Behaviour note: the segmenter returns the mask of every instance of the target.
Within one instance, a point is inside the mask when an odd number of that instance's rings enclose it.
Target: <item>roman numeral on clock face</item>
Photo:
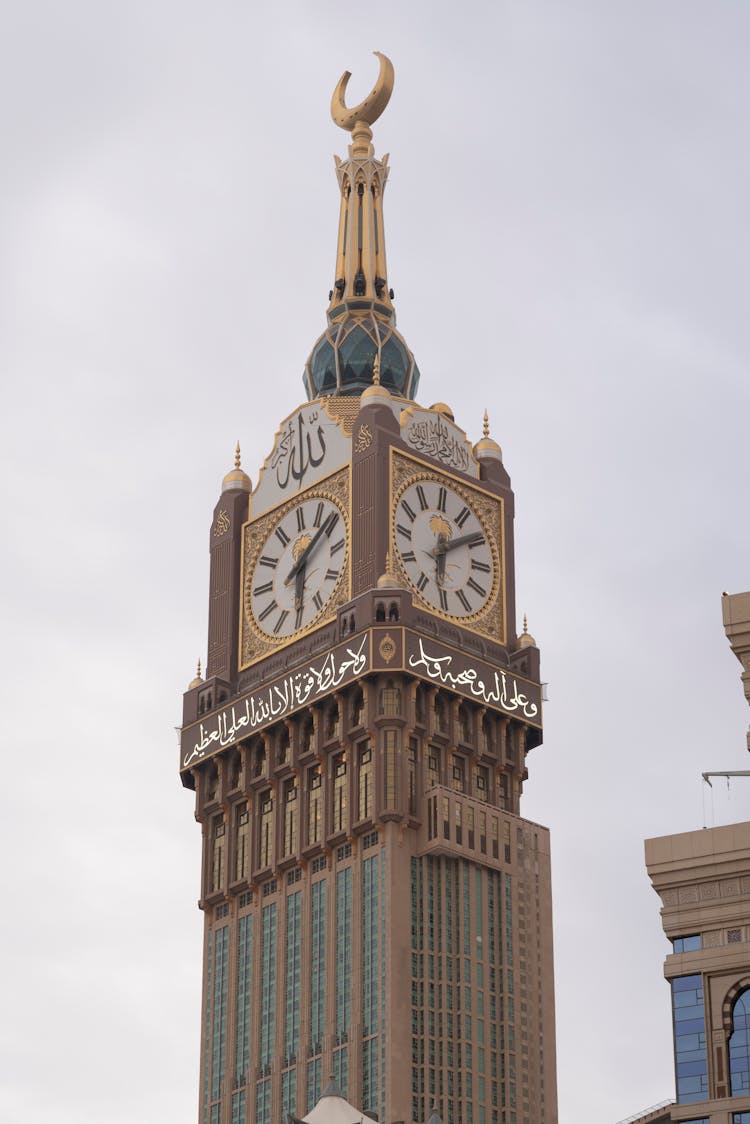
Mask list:
[[[491,569],[489,565],[485,563],[478,561],[474,559],[471,559],[471,569],[480,572],[486,573],[490,573]]]
[[[259,565],[265,566],[270,568],[275,569],[278,563],[278,558],[266,555],[262,555],[259,561]]]
[[[417,589],[421,592],[425,589],[427,585],[429,580],[427,576],[423,573],[421,573],[419,578],[417,581]]]
[[[274,633],[278,634],[283,627],[285,621],[289,614],[288,610],[283,610],[280,615],[274,627]]]
[[[421,484],[419,484],[416,489],[417,495],[421,510],[423,511],[427,509],[428,505],[425,493],[423,488]]]
[[[438,590],[440,602],[440,609],[447,612],[448,608],[448,602],[447,593],[442,587],[438,587]]]
[[[273,599],[266,607],[258,616],[258,621],[264,621],[272,612],[278,608],[277,601]]]
[[[297,528],[298,532],[305,530],[305,526],[304,507],[299,505],[296,510],[297,524]]]
[[[473,577],[469,577],[467,584],[467,588],[471,588],[472,590],[476,592],[483,598],[486,596],[486,590],[481,586],[477,583]]]
[[[289,543],[290,539],[282,527],[278,527],[275,532],[277,537],[283,546],[285,546]]]
[[[401,524],[397,524],[396,529],[397,533],[403,536],[410,542],[412,537],[410,528],[406,527]]]
[[[446,500],[447,496],[446,489],[441,486],[438,492],[438,500],[437,504],[438,510],[444,513],[446,512]]]
[[[459,528],[463,528],[464,525],[470,514],[470,511],[468,507],[464,506],[459,513],[455,517],[454,521]]]
[[[273,589],[273,582],[268,582],[261,585],[257,586],[253,589],[253,596],[261,596],[272,591]]]
[[[413,523],[416,517],[416,514],[406,501],[402,500],[401,506],[406,513],[411,523]]]
[[[324,580],[327,581],[333,581],[337,579],[339,575],[340,571],[329,568],[326,572]]]
[[[343,549],[346,541],[342,538],[335,543],[331,545],[330,550],[331,557]]]
[[[315,607],[318,612],[322,607],[323,603],[322,598],[319,592],[316,592],[313,596],[312,600]]]
[[[406,551],[401,554],[402,560],[405,562],[416,562],[416,556],[413,551]]]
[[[459,601],[466,612],[472,612],[472,607],[470,603],[462,590],[457,590],[456,595]]]
[[[323,516],[324,508],[323,502],[318,502],[313,523],[314,528],[319,528],[321,524]]]

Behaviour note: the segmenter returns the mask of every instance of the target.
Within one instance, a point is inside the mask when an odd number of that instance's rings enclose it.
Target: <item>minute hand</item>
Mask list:
[[[307,546],[297,560],[287,576],[284,584],[288,585],[297,574],[305,565],[308,558],[311,554],[317,543],[322,536],[328,529],[331,522],[335,517],[332,512],[323,523]]]
[[[460,546],[467,545],[484,541],[485,535],[480,532],[475,532],[464,535],[452,540],[448,540],[443,543],[441,548],[439,544],[435,552],[446,553]]]

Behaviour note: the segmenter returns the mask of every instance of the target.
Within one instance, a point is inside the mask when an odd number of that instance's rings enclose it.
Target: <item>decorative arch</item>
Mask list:
[[[728,1067],[731,1096],[747,1096],[750,1092],[750,977],[744,977],[729,990],[722,1006],[722,1017],[727,1040]]]

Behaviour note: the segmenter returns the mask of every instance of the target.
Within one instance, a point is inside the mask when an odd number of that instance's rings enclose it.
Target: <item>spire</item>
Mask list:
[[[188,687],[188,690],[191,690],[203,683],[203,678],[201,668],[201,662],[200,657],[197,662],[197,667],[196,674],[195,678],[191,681]]]
[[[240,490],[250,492],[252,489],[252,484],[250,478],[241,468],[241,457],[239,439],[236,444],[234,458],[234,467],[224,478],[222,484],[222,493],[234,490]]]
[[[394,69],[388,57],[376,51],[380,64],[379,77],[369,95],[351,110],[345,105],[345,92],[351,73],[345,72],[332,94],[331,113],[335,124],[352,134],[346,160],[334,157],[340,193],[340,210],[334,284],[329,294],[328,328],[316,344],[306,364],[304,380],[310,399],[322,394],[357,395],[373,382],[373,352],[377,354],[383,386],[410,399],[416,392],[419,375],[413,356],[397,329],[392,290],[388,283],[382,201],[389,170],[387,154],[380,159],[375,158],[371,125],[379,118],[389,101],[394,85]]]

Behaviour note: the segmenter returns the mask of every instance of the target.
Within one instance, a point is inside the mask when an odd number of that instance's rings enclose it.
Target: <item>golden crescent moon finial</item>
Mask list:
[[[377,81],[368,96],[356,107],[348,109],[345,103],[345,92],[351,75],[350,71],[345,71],[334,90],[331,101],[331,114],[334,121],[341,128],[351,132],[359,121],[371,126],[384,111],[390,99],[394,84],[394,69],[390,60],[382,52],[375,51],[374,54],[380,59],[380,70]]]

